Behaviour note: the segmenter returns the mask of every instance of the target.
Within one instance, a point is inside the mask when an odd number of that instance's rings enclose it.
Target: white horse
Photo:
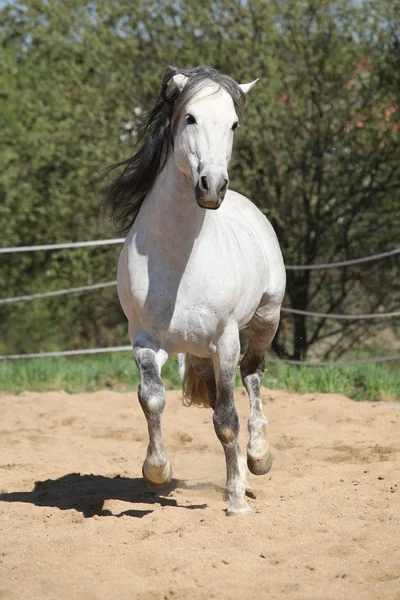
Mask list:
[[[285,270],[277,238],[268,220],[247,198],[228,189],[228,166],[232,149],[234,132],[238,126],[245,95],[257,81],[242,85],[208,67],[184,70],[171,67],[166,70],[158,102],[147,118],[144,130],[144,142],[137,154],[116,166],[124,165],[124,170],[107,189],[106,199],[116,222],[122,223],[128,233],[118,266],[118,291],[121,304],[129,323],[129,334],[140,375],[138,397],[148,423],[149,443],[142,474],[150,485],[161,486],[171,481],[172,473],[162,440],[161,419],[165,403],[165,391],[160,372],[171,353],[186,353],[186,367],[184,385],[185,396],[188,401],[212,406],[215,431],[225,451],[227,474],[226,488],[229,498],[228,515],[251,512],[245,498],[247,467],[238,445],[239,422],[234,403],[234,379],[240,356],[239,330],[249,327],[249,345],[240,365],[242,380],[250,398],[249,439],[247,450],[247,466],[254,475],[264,474],[271,468],[272,460],[267,439],[267,421],[263,413],[260,391],[265,364],[264,356],[277,330],[285,285]]]

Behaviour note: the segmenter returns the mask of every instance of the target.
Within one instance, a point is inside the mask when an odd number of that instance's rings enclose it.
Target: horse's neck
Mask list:
[[[205,234],[212,225],[215,218],[214,211],[208,211],[198,206],[195,197],[193,183],[182,172],[177,169],[172,155],[168,160],[164,168],[159,174],[153,187],[146,198],[143,207],[146,218],[146,228],[152,240],[162,246],[174,247],[179,246],[183,252],[185,244],[188,249],[192,247],[196,239]]]

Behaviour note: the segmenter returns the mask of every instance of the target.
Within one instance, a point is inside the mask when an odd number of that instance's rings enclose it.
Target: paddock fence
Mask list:
[[[7,254],[25,252],[47,251],[122,244],[126,238],[109,239],[64,243],[0,248],[0,254]],[[0,355],[0,360],[30,359],[35,358],[84,355],[131,351],[131,345],[111,347],[33,353]],[[389,312],[381,312],[361,314],[350,314],[328,313],[295,309],[288,307],[282,307],[281,312],[291,314],[297,314],[311,317],[353,321],[359,320],[382,319],[388,319],[400,317],[400,310]],[[0,298],[0,305],[18,302],[30,301],[38,299],[82,292],[116,286],[117,280],[107,282],[32,294],[5,298]],[[400,254],[400,247],[389,251],[364,257],[335,262],[306,265],[285,265],[286,270],[322,270],[334,268],[338,268],[380,260]],[[355,365],[387,362],[400,360],[400,355],[375,357],[361,359],[338,361],[301,361],[281,359],[268,359],[268,362],[307,366]]]

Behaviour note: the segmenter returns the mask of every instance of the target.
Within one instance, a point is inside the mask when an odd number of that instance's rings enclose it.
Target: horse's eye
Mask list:
[[[191,125],[196,124],[196,120],[194,116],[190,114],[187,114],[186,117],[186,121],[188,125]]]
[[[235,122],[232,126],[232,131],[235,131],[237,128],[238,130],[239,124],[238,120],[237,122]]]

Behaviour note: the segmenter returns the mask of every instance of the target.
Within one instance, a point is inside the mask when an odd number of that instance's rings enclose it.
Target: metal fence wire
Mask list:
[[[125,240],[124,238],[40,245],[0,248],[0,254],[82,248],[87,247],[122,244]],[[348,314],[328,313],[295,309],[288,307],[282,307],[281,311],[290,314],[297,314],[312,317],[354,321],[361,320],[395,318],[400,317],[400,311],[370,313],[362,314]],[[32,294],[5,298],[0,298],[0,305],[70,294],[116,286],[116,280],[107,282]],[[110,352],[118,352],[131,350],[131,346],[119,346],[116,347],[73,350],[27,354],[0,355],[0,360],[28,359],[33,358],[67,356],[94,354]],[[389,251],[364,257],[329,263],[306,265],[286,265],[286,270],[309,270],[337,268],[379,260],[400,254],[400,248]],[[400,360],[400,354],[395,356],[377,357],[356,360],[311,362],[279,359],[270,359],[269,362],[277,362],[297,365],[314,366],[352,365],[393,361]]]

